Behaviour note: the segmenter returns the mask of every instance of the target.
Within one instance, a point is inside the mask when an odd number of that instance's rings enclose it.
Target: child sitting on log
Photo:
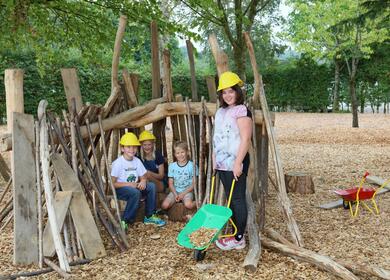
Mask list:
[[[156,189],[154,185],[147,183],[146,175],[146,170],[140,159],[135,156],[140,145],[136,135],[132,133],[128,132],[121,137],[120,142],[122,155],[112,163],[112,168],[111,175],[118,199],[121,200],[127,201],[121,223],[123,229],[127,230],[129,224],[131,224],[135,221],[137,210],[138,210],[141,196],[146,196],[144,224],[153,224],[159,226],[164,226],[166,222],[162,220],[155,214],[156,206]]]
[[[161,152],[155,149],[155,142],[156,138],[150,131],[144,130],[139,136],[139,141],[141,144],[141,159],[147,171],[146,176],[148,183],[155,185],[157,192],[164,192],[166,184],[164,184],[165,170],[164,166],[165,160]]]
[[[163,210],[167,210],[172,207],[175,203],[183,201],[184,206],[188,209],[193,209],[196,205],[193,200],[194,198],[193,194],[194,186],[193,175],[194,177],[194,167],[193,162],[189,160],[188,146],[186,142],[179,141],[174,144],[174,155],[177,161],[169,164],[168,171],[168,184],[170,192],[163,202],[161,207]],[[196,169],[196,177],[198,172]]]

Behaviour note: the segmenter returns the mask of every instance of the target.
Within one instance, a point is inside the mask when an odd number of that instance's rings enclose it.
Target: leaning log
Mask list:
[[[164,98],[155,99],[147,103],[146,105],[133,108],[109,118],[103,120],[102,122],[103,130],[106,131],[115,128],[141,127],[165,118],[177,115],[186,115],[186,107],[185,102],[162,103],[167,99],[163,97]],[[12,145],[11,140],[13,135],[8,133],[0,135],[0,152],[12,150]],[[197,115],[200,113],[202,106],[202,102],[191,102],[191,115]],[[254,110],[253,114],[256,124],[262,124],[263,122],[262,110]],[[213,116],[216,111],[215,103],[205,103],[209,116]],[[100,130],[98,122],[90,124],[92,136],[99,134]],[[81,135],[84,139],[88,137],[88,132],[86,126],[82,126],[81,129]],[[274,121],[274,116],[272,113],[271,117]]]
[[[275,172],[277,180],[278,190],[278,199],[282,207],[282,210],[286,220],[289,231],[294,240],[294,243],[299,246],[303,246],[304,243],[295,219],[293,215],[290,201],[287,195],[285,182],[283,174],[283,169],[279,147],[277,146],[276,137],[272,124],[271,115],[268,109],[268,106],[265,94],[264,86],[261,75],[259,74],[253,46],[249,34],[245,32],[244,35],[247,46],[254,75],[256,92],[258,96],[254,96],[254,99],[258,98],[259,99],[264,117],[264,121],[269,138],[269,145],[271,149],[273,161],[274,161]]]
[[[286,255],[300,259],[314,265],[339,277],[342,279],[351,280],[359,280],[356,276],[343,266],[326,256],[321,255],[309,250],[293,245],[289,245],[280,243],[272,240],[266,237],[262,236],[261,242],[263,246],[268,248],[282,253]]]
[[[361,275],[365,277],[368,275],[378,277],[384,279],[390,280],[390,271],[387,270],[379,267],[376,267],[368,265],[362,265],[355,262],[351,262],[344,260],[334,260],[336,261],[341,265],[350,270],[354,273],[357,274]],[[291,243],[291,242],[272,229],[269,228],[265,230],[265,231],[269,237],[275,241],[279,242],[288,246],[296,247],[297,249],[301,249],[300,248]]]

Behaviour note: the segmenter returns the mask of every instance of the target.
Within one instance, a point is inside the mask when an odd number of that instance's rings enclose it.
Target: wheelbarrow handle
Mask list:
[[[369,172],[365,171],[367,172],[365,172],[363,177],[365,178],[370,175]]]

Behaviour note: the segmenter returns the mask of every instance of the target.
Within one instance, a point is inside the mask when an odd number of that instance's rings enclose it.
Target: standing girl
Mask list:
[[[248,152],[252,133],[252,114],[244,104],[244,96],[241,87],[244,83],[234,72],[225,72],[220,76],[218,88],[218,96],[220,103],[220,107],[217,111],[215,117],[213,143],[214,151],[213,155],[214,159],[214,169],[218,172],[225,189],[226,196],[229,196],[232,181],[236,180],[230,207],[233,213],[233,220],[237,227],[237,232],[235,236],[217,240],[216,244],[221,250],[243,249],[246,245],[244,236],[248,214],[246,200],[246,181],[249,164],[249,156]]]
[[[157,192],[164,192],[164,179],[165,171],[164,166],[165,160],[161,152],[155,150],[155,142],[156,138],[150,131],[144,130],[139,136],[139,141],[141,144],[141,159],[147,171],[146,176],[148,182],[155,185]]]
[[[193,162],[189,160],[188,147],[187,143],[182,141],[177,141],[174,146],[174,154],[177,161],[169,164],[168,171],[168,184],[170,192],[163,202],[161,208],[166,210],[174,205],[174,203],[182,201],[187,209],[192,209],[196,206],[193,200],[193,191],[194,187],[193,178],[194,174],[193,169]]]

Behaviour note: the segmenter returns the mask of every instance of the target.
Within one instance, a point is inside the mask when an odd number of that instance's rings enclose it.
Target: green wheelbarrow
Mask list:
[[[233,179],[228,201],[227,206],[223,206],[212,204],[214,191],[215,176],[213,176],[212,181],[210,200],[210,204],[206,204],[202,206],[180,232],[177,237],[178,244],[186,248],[193,249],[194,251],[194,258],[196,261],[200,261],[204,259],[206,251],[211,244],[219,238],[234,236],[237,232],[237,228],[232,219],[231,220],[232,210],[229,208],[235,183]],[[212,229],[216,231],[212,238],[202,247],[198,247],[191,243],[190,235],[201,228]],[[229,220],[235,231],[231,234],[219,235]]]

